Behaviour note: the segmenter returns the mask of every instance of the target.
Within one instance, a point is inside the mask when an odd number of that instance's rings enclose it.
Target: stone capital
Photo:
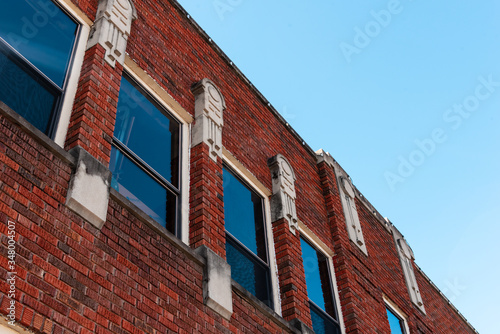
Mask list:
[[[87,45],[87,49],[99,44],[106,50],[105,59],[113,68],[117,61],[123,65],[125,57],[125,53],[127,42],[131,29],[132,21],[137,18],[136,10],[133,4],[130,0],[99,0],[98,8],[95,22],[91,30],[89,40]]]
[[[218,157],[222,157],[222,140],[223,112],[226,108],[224,98],[219,89],[213,82],[205,78],[192,86],[191,90],[195,97],[195,122],[193,126],[193,131],[192,146],[195,146],[204,141],[209,146],[211,158],[216,161]]]
[[[267,160],[271,172],[273,192],[271,199],[271,213],[273,222],[278,220],[284,218],[288,221],[291,232],[294,234],[298,226],[298,221],[295,202],[296,198],[295,183],[295,174],[288,160],[283,155],[279,154]]]

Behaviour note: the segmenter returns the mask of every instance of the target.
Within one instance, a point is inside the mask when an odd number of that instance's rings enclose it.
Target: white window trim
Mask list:
[[[403,334],[410,334],[408,323],[408,317],[403,313],[399,307],[384,295],[383,298],[386,308],[389,308],[399,319],[403,321],[404,325],[404,329],[405,333]]]
[[[189,167],[190,151],[190,133],[191,123],[193,119],[185,110],[144,71],[131,59],[127,55],[124,66],[124,71],[139,84],[142,89],[153,97],[155,101],[159,103],[161,107],[168,111],[171,116],[179,122],[181,135],[179,139],[181,147],[180,171],[180,197],[178,203],[180,206],[180,222],[181,226],[179,226],[182,242],[189,246],[189,195],[190,173]]]
[[[310,229],[305,226],[305,224],[299,221],[299,228],[300,236],[308,241],[315,249],[323,254],[327,258],[330,272],[330,281],[333,291],[340,328],[342,334],[346,333],[340,301],[335,273],[335,269],[333,261],[334,252],[321,241]]]
[[[269,197],[272,192],[268,189],[254,177],[248,177],[248,175],[252,175],[249,171],[230,154],[227,150],[223,149],[223,162],[230,167],[230,169],[258,194],[258,195],[262,197],[264,205],[264,213],[267,244],[268,246],[269,262],[274,310],[278,315],[282,316],[280,293],[278,278],[278,274],[274,244],[274,240],[271,221],[271,217]]]
[[[77,39],[68,71],[67,80],[65,86],[63,99],[59,113],[59,118],[56,125],[54,140],[60,147],[64,148],[69,125],[79,81],[91,25],[94,23],[77,7],[70,0],[52,0],[55,2],[71,16],[79,25],[79,33],[76,37]]]

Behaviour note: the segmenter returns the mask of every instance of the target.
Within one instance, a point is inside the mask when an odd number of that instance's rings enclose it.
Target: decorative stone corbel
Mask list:
[[[224,98],[220,91],[214,83],[205,78],[194,85],[191,89],[195,97],[195,122],[192,133],[192,146],[195,146],[202,142],[206,143],[210,149],[210,157],[216,162],[218,157],[222,157],[222,140],[223,112],[226,108]]]
[[[296,179],[293,169],[287,159],[283,155],[279,154],[267,160],[270,169],[272,177],[273,194],[271,198],[271,214],[273,222],[282,218],[284,218],[288,221],[291,232],[295,235],[295,232],[298,227],[298,221],[295,202],[296,198],[296,193],[294,184]]]
[[[111,173],[109,169],[103,165],[94,157],[82,148],[78,146],[69,151],[76,159],[76,165],[75,170],[71,177],[66,202],[67,206],[98,228],[100,229],[106,220],[109,198],[109,190],[111,178]]]
[[[105,60],[114,68],[116,61],[123,65],[125,57],[125,53],[127,42],[131,29],[132,21],[137,18],[136,10],[132,2],[128,0],[99,0],[98,8],[95,22],[91,30],[87,48],[88,49],[99,43],[106,51]]]

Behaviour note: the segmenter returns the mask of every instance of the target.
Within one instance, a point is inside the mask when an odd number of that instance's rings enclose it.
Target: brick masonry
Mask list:
[[[223,258],[226,259],[225,244],[225,238],[223,198],[222,160],[218,157],[216,163],[211,159],[208,146],[204,143],[200,143],[191,149],[190,184],[191,182],[190,199],[190,245],[194,248],[204,245],[210,248],[217,254]]]
[[[225,249],[222,176],[222,161],[213,162],[204,143],[198,145],[190,151],[189,247],[150,219],[113,190],[105,223],[100,231],[65,206],[67,192],[74,166],[72,156],[0,103],[0,313],[7,315],[8,220],[16,223],[17,280],[16,285],[16,322],[36,332],[53,333],[297,333],[288,320],[297,319],[310,327],[311,319],[307,304],[307,289],[300,257],[299,233],[292,236],[285,221],[274,222],[273,229],[281,300],[282,316],[264,306],[233,282],[233,316],[226,320],[203,304],[203,260],[192,249],[204,244],[224,258]],[[368,257],[349,241],[335,174],[326,162],[318,163],[315,155],[271,109],[259,94],[197,27],[175,1],[135,0],[138,17],[133,23],[127,50],[130,57],[187,111],[194,116],[194,97],[190,90],[192,84],[207,77],[217,85],[226,100],[222,145],[267,189],[272,189],[267,159],[280,153],[287,158],[296,174],[297,217],[320,241],[334,252],[333,263],[345,333],[389,333],[389,326],[385,313],[384,297],[392,301],[407,316],[411,333],[475,333],[415,265],[415,271],[427,314],[423,314],[410,301],[393,237],[380,220],[359,197],[355,200],[368,252]],[[108,164],[122,67],[111,68],[103,59],[104,51],[99,45],[86,51],[65,149],[80,145],[103,163]],[[92,21],[95,17],[98,1],[73,1]]]
[[[287,320],[299,319],[307,326],[312,327],[306,288],[304,269],[301,256],[299,232],[295,235],[291,233],[287,219],[282,218],[273,223],[274,244],[279,277],[282,307],[282,315]]]
[[[116,115],[121,76],[122,76],[123,66],[117,63],[114,69],[104,59],[105,50],[101,45],[97,45],[86,51],[79,83],[72,114],[70,120],[66,142],[66,149],[68,150],[79,145],[102,163],[107,166],[110,160],[111,148]]]

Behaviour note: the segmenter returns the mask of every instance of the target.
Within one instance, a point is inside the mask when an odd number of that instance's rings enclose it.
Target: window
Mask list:
[[[273,309],[273,302],[270,272],[269,257],[264,217],[264,203],[263,198],[253,191],[228,169],[223,169],[224,206],[226,239],[226,253],[227,261],[231,266],[231,274],[233,279],[267,305]]]
[[[338,316],[336,309],[329,265],[327,257],[318,251],[308,242],[301,237],[301,245],[304,268],[311,315],[313,326],[313,330],[318,334],[341,334]]]
[[[390,325],[391,333],[396,334],[405,334],[403,320],[398,317],[395,313],[388,308],[386,308],[388,320]]]
[[[402,314],[394,304],[384,297],[384,299],[386,306],[386,311],[389,324],[390,328],[390,334],[408,334],[409,332],[408,326],[406,321],[406,317]]]
[[[56,123],[58,119],[68,75],[68,69],[70,65],[79,27],[65,12],[50,0],[16,0],[16,1],[0,1],[0,99],[37,128],[49,136],[54,136]]]
[[[132,202],[152,218],[173,233],[179,235],[177,220],[180,191],[179,159],[180,155],[180,124],[131,79],[124,75],[121,84],[119,96],[110,165],[110,169],[112,173],[112,187]]]

